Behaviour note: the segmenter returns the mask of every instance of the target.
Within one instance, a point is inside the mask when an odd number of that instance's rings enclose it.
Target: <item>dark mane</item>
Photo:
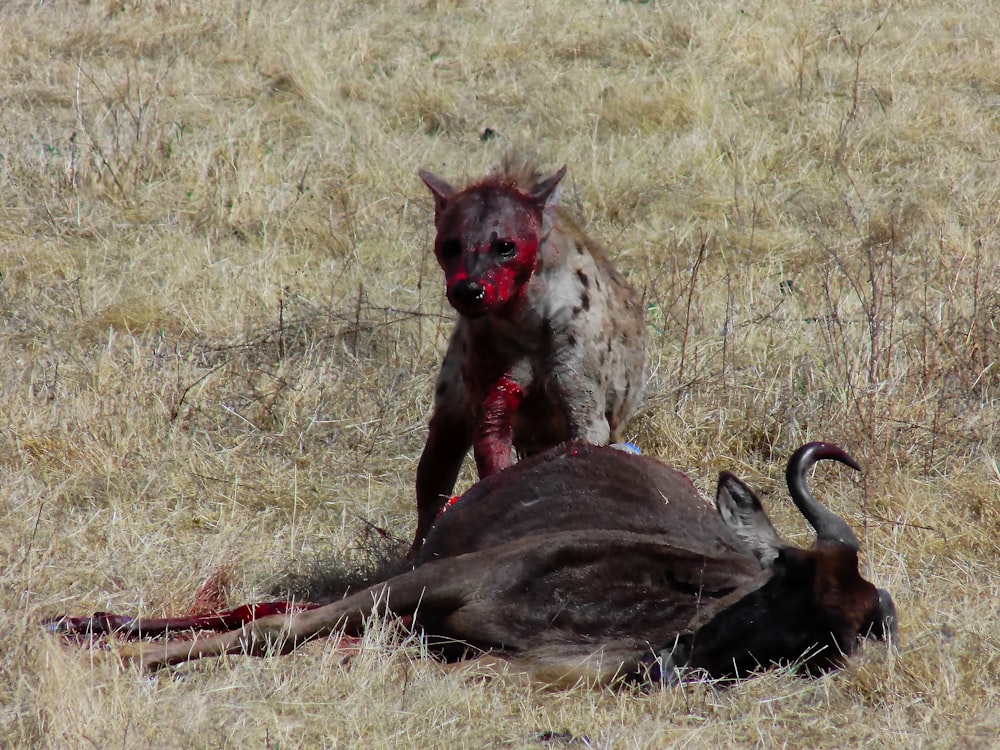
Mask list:
[[[519,152],[509,151],[503,155],[499,164],[494,168],[481,180],[476,184],[483,185],[494,185],[515,188],[524,193],[529,193],[542,178],[544,174],[537,164],[537,160],[525,154]]]

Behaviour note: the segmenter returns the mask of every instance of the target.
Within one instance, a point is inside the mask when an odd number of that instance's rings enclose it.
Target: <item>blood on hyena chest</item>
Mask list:
[[[455,339],[463,339],[462,353],[449,351],[439,382],[439,389],[444,388],[458,399],[472,424],[484,424],[491,394],[497,392],[497,383],[508,382],[514,386],[512,397],[500,406],[510,413],[511,441],[517,455],[529,456],[574,437],[567,415],[567,404],[565,397],[566,377],[554,377],[560,356],[566,350],[555,347],[553,331],[537,329],[538,336],[522,341],[525,330],[521,329],[516,336],[506,336],[494,329],[484,333],[482,325],[469,326],[465,320],[459,322]],[[460,367],[450,367],[452,355],[461,361]],[[453,374],[448,385],[444,386],[449,369]],[[489,342],[489,347],[478,346],[483,342]]]

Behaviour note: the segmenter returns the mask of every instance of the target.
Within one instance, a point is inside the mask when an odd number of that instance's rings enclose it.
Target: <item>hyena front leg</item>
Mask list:
[[[436,411],[430,420],[428,438],[418,464],[416,476],[417,527],[410,555],[415,555],[436,518],[452,493],[464,458],[472,444],[473,427],[471,414],[457,414],[446,411]]]
[[[463,460],[473,442],[474,414],[465,393],[460,364],[453,352],[449,351],[445,358],[437,381],[434,411],[429,424],[428,435],[416,472],[417,526],[409,557],[415,556],[434,521],[453,491]]]
[[[572,440],[579,440],[598,446],[607,445],[610,441],[612,430],[608,420],[607,395],[607,379],[595,373],[596,368],[588,363],[584,353],[568,348],[553,365],[550,380],[551,393],[559,402],[565,415],[568,437]]]
[[[586,393],[578,393],[567,399],[566,410],[568,431],[572,439],[579,440],[598,446],[608,445],[611,439],[611,431],[605,410],[605,399],[603,394],[597,395],[592,390]]]

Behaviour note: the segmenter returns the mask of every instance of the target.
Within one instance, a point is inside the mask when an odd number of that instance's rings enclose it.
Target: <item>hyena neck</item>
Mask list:
[[[522,350],[538,336],[537,330],[542,323],[526,296],[519,295],[517,299],[513,300],[499,310],[478,318],[460,318],[467,342],[475,348],[487,341],[492,348]]]
[[[536,322],[536,326],[545,326],[552,330],[558,330],[568,323],[574,315],[574,309],[580,305],[581,293],[580,274],[584,273],[592,277],[599,275],[596,260],[589,245],[576,240],[572,234],[562,231],[557,226],[557,231],[553,231],[539,249],[539,259],[535,272],[524,293],[523,316]]]
[[[520,358],[536,356],[549,339],[546,334],[547,324],[540,312],[543,307],[526,288],[518,298],[502,308],[479,318],[460,317],[458,323],[468,351],[477,353],[476,358],[486,357],[498,361],[512,362]],[[537,283],[533,277],[525,286],[532,287]]]
[[[544,273],[558,269],[566,264],[568,253],[573,243],[569,239],[565,230],[565,218],[561,209],[555,206],[548,206],[544,211],[537,255],[535,274]]]

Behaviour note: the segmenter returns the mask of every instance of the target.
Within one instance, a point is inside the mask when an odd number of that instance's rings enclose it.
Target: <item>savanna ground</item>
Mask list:
[[[992,2],[526,2],[9,1],[0,10],[0,310],[2,538],[0,542],[0,745],[7,747],[904,747],[994,747],[1000,734],[998,427],[1000,416],[1000,15]],[[703,683],[654,693],[546,689],[479,673],[446,673],[392,627],[376,628],[350,658],[322,641],[284,658],[211,660],[150,677],[50,638],[37,623],[52,612],[183,613],[206,577],[228,570],[231,603],[262,598],[283,576],[352,550],[370,523],[408,541],[413,525],[412,484],[431,402],[432,383],[452,317],[432,254],[432,200],[415,175],[423,167],[452,180],[479,174],[511,146],[534,152],[546,170],[569,164],[563,197],[646,296],[650,345],[648,398],[629,435],[645,450],[689,472],[707,493],[719,469],[732,469],[756,487],[788,538],[807,545],[811,536],[787,505],[782,465],[797,445],[818,438],[839,442],[866,465],[863,479],[830,467],[816,473],[817,493],[860,532],[866,576],[893,591],[902,618],[898,653],[871,644],[843,672],[811,682],[780,671],[724,689]]]

